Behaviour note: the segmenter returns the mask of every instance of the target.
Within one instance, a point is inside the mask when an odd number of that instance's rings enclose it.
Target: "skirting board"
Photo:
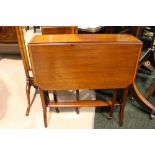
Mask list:
[[[7,54],[18,54],[19,52],[19,48],[17,43],[13,44],[0,44],[0,53]]]

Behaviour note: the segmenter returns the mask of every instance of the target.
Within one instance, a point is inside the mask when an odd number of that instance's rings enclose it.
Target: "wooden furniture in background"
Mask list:
[[[142,30],[142,26],[106,26],[105,29],[105,33],[110,34],[131,34],[138,38],[139,38],[139,34],[140,35]]]
[[[14,26],[0,26],[0,42],[3,43],[17,43],[18,42],[17,39],[16,31]]]
[[[50,34],[76,34],[78,31],[78,27],[76,26],[42,26],[41,28],[42,34],[46,35],[47,33],[47,35]]]
[[[30,75],[31,69],[29,62],[28,54],[27,52],[26,45],[23,32],[22,27],[23,26],[16,26],[16,32],[18,40],[19,47],[23,63],[26,77],[26,93],[27,97],[28,105],[26,113],[27,117],[29,114],[31,105],[30,98],[30,90],[31,86],[34,86],[35,88],[37,87],[35,83],[34,82],[33,77],[34,76]]]
[[[40,35],[34,36],[32,40],[28,44],[31,63],[32,63],[32,70],[34,77],[35,82],[39,88],[42,104],[43,109],[44,123],[45,127],[47,127],[47,112],[46,107],[69,107],[92,106],[112,106],[110,115],[112,116],[113,111],[114,107],[118,101],[117,100],[118,90],[123,89],[124,91],[121,102],[119,101],[121,106],[120,115],[120,126],[124,125],[123,124],[124,110],[129,86],[134,82],[139,58],[141,51],[142,46],[142,42],[136,38],[130,35],[116,35],[108,34],[110,35],[92,34],[94,35],[89,34],[85,35],[81,34],[74,35],[70,34],[71,35]],[[113,101],[105,100],[87,101],[55,102],[51,102],[49,98],[47,98],[46,92],[49,90],[67,90],[69,89],[77,90],[80,89],[114,89],[115,91],[113,98]]]
[[[13,26],[0,26],[0,53],[18,53],[18,43],[15,27]]]
[[[150,67],[154,69],[155,67],[155,49],[154,45],[155,35],[155,27],[145,27],[143,26],[142,34],[141,35],[141,39],[143,35],[144,32],[145,34],[145,30],[152,33],[153,34],[149,35],[149,38],[151,38],[150,47],[142,56],[140,60],[139,61],[139,69],[141,69],[149,71],[149,76],[152,71],[151,72]],[[149,101],[149,99],[153,94],[155,91],[155,80],[154,80],[146,92],[145,96],[144,94],[143,96],[140,90],[139,90],[137,85],[136,82],[133,84],[132,91],[134,97],[136,101],[142,105],[145,109],[147,112],[151,113],[151,118],[155,118],[155,105]],[[147,36],[147,33],[146,34]]]

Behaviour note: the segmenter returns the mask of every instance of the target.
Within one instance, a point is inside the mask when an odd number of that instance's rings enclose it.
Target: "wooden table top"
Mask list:
[[[79,89],[104,89],[121,88],[125,88],[132,84],[135,78],[139,58],[141,51],[142,46],[142,42],[135,37],[131,35],[117,34],[75,34],[69,34],[65,35],[38,35],[33,38],[28,45],[29,49],[30,58],[35,82],[38,86],[44,90],[56,90]]]
[[[29,44],[40,44],[44,43],[48,44],[55,43],[79,43],[96,42],[100,42],[107,43],[116,42],[120,43],[125,42],[125,43],[127,42],[131,43],[142,44],[142,42],[137,38],[131,35],[127,34],[59,34],[57,35],[37,35],[33,37]]]

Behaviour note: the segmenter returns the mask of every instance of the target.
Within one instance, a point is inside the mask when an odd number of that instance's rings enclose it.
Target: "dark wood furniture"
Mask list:
[[[118,101],[117,98],[120,89],[123,89],[124,91],[123,95],[120,101],[121,108],[120,113],[120,124],[122,127],[123,123],[124,110],[129,86],[134,82],[139,58],[141,51],[142,46],[142,42],[136,38],[130,35],[114,35],[110,34],[105,35],[97,34],[99,35],[93,34],[94,35],[89,34],[85,35],[81,34],[74,35],[71,34],[67,35],[40,35],[34,36],[32,40],[28,44],[31,63],[35,82],[39,88],[42,104],[43,109],[44,123],[45,127],[47,127],[47,112],[46,107],[69,107],[92,106],[112,106],[110,114],[112,116],[113,111],[114,107]],[[87,101],[55,102],[51,102],[49,98],[46,93],[49,90],[67,90],[72,88],[73,90],[82,89],[114,89],[113,101],[105,100]]]
[[[0,53],[18,53],[18,43],[15,27],[13,26],[0,26]]]
[[[18,42],[17,39],[16,31],[14,26],[0,26],[0,42],[3,43],[17,43]]]
[[[105,33],[110,34],[131,34],[138,38],[139,38],[140,33],[141,35],[142,29],[144,27],[140,26],[106,26],[105,29]]]
[[[145,110],[150,113],[151,113],[151,118],[155,118],[155,106],[153,102],[152,104],[149,100],[149,99],[151,96],[155,91],[155,81],[153,81],[153,82],[148,89],[149,90],[147,90],[145,95],[142,95],[142,94],[138,88],[136,83],[135,82],[133,83],[132,92],[134,97],[138,102],[139,103],[144,106]],[[141,58],[139,61],[139,69],[147,70],[150,74],[151,72],[150,67],[155,68],[155,50],[153,46],[155,37],[155,27],[151,27],[151,29],[147,28],[148,27],[143,27],[142,33],[141,36],[142,38],[142,36],[145,31],[145,30],[149,31],[153,33],[151,39],[150,47]]]

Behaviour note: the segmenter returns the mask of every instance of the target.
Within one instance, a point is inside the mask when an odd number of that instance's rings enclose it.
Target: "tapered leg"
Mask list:
[[[44,124],[45,127],[47,127],[47,114],[46,103],[47,105],[46,101],[45,92],[43,90],[39,89],[41,99],[43,112]]]
[[[59,101],[57,99],[57,92],[54,90],[53,92],[54,102],[55,102]],[[59,109],[59,108],[56,107],[55,109],[58,114],[60,112]]]
[[[123,126],[124,112],[125,107],[128,94],[128,90],[129,88],[128,87],[124,89],[122,100],[120,112],[120,126]]]
[[[113,97],[111,109],[109,114],[110,118],[112,118],[115,105],[117,100],[118,90],[114,90],[113,95]]]
[[[44,94],[46,98],[46,107],[47,105],[47,104],[49,101],[50,100],[48,91],[44,91]]]
[[[26,92],[28,105],[26,112],[26,116],[30,115],[29,114],[31,105],[30,104],[30,91],[31,85],[29,80],[27,80],[26,87]]]
[[[79,100],[79,90],[76,90],[76,100]],[[79,108],[78,107],[74,108],[76,109],[76,113],[79,114]]]

